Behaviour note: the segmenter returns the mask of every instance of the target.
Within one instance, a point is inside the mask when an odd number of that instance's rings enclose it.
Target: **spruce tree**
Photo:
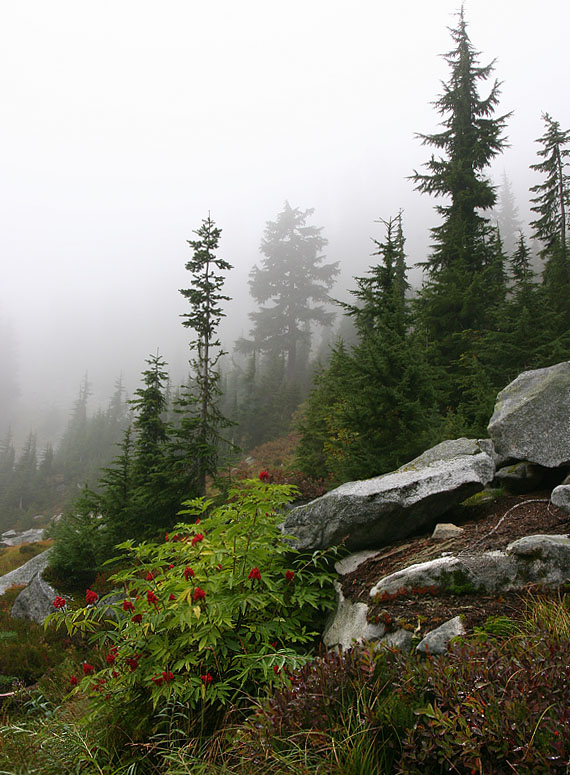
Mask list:
[[[88,400],[92,391],[86,373],[80,385],[78,397],[74,404],[71,416],[57,450],[55,462],[56,467],[62,473],[65,486],[85,482],[85,471],[90,462],[87,458],[88,414],[87,410]]]
[[[218,325],[225,315],[221,303],[231,300],[221,292],[225,279],[223,273],[233,268],[230,264],[217,256],[221,232],[209,215],[196,232],[197,239],[188,241],[194,255],[186,264],[186,268],[192,275],[191,287],[179,291],[189,302],[191,311],[182,315],[184,326],[193,330],[195,337],[190,343],[190,349],[196,355],[190,360],[191,372],[189,386],[182,389],[178,403],[181,418],[177,432],[178,459],[178,470],[187,490],[187,496],[205,494],[206,476],[216,474],[221,447],[225,442],[223,431],[232,424],[222,413],[219,405],[221,392],[218,362],[224,353],[218,333]]]
[[[460,396],[453,375],[460,358],[465,355],[464,330],[479,330],[485,327],[490,309],[499,303],[505,291],[495,286],[488,290],[483,284],[483,272],[493,265],[496,270],[496,251],[484,213],[494,206],[496,197],[494,187],[485,172],[491,162],[505,147],[503,132],[509,114],[493,117],[499,101],[499,83],[495,80],[486,97],[479,97],[479,85],[488,80],[494,68],[494,61],[485,66],[478,65],[479,57],[469,38],[464,12],[462,7],[457,26],[450,31],[455,47],[445,56],[451,72],[435,105],[442,118],[442,132],[419,135],[423,143],[437,149],[439,156],[432,155],[425,173],[414,172],[412,178],[418,191],[448,200],[435,208],[442,218],[441,224],[432,229],[433,253],[423,265],[427,273],[427,279],[420,298],[419,308],[433,363],[440,368],[441,407],[455,407]]]
[[[356,395],[353,383],[354,377],[350,352],[340,337],[331,350],[326,367],[321,367],[314,376],[312,389],[300,409],[300,415],[297,422],[297,429],[301,435],[296,450],[296,460],[300,470],[313,479],[332,478],[339,481],[343,481],[343,457],[349,448],[354,435],[345,425],[344,408],[350,396]]]

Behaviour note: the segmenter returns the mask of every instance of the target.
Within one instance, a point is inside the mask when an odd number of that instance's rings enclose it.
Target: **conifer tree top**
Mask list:
[[[459,259],[469,266],[477,263],[477,244],[484,221],[479,212],[492,208],[496,198],[494,187],[489,179],[482,174],[493,158],[507,145],[502,133],[510,113],[494,119],[493,115],[499,101],[500,84],[496,79],[485,99],[479,96],[479,83],[488,79],[494,68],[494,60],[485,66],[478,65],[479,55],[470,42],[463,7],[458,14],[459,18],[457,26],[449,30],[455,47],[443,56],[452,70],[448,81],[442,83],[443,94],[433,103],[441,117],[442,132],[418,135],[423,144],[433,146],[442,155],[434,156],[424,165],[427,169],[426,174],[415,171],[411,177],[418,191],[440,197],[448,197],[451,203],[435,208],[444,218],[442,225],[432,230],[435,241],[433,257],[426,264],[433,271],[450,265]]]

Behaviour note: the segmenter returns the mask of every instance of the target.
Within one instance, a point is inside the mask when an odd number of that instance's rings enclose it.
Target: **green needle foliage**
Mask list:
[[[465,353],[470,338],[463,337],[463,331],[485,329],[494,310],[504,297],[505,288],[501,281],[500,253],[484,214],[495,205],[495,190],[485,171],[507,143],[502,135],[509,114],[498,117],[493,116],[499,101],[499,83],[495,81],[486,97],[479,97],[479,86],[491,76],[493,65],[479,66],[478,55],[469,39],[464,11],[460,8],[458,26],[450,30],[455,47],[445,57],[450,69],[450,77],[435,105],[442,118],[442,132],[419,136],[425,145],[433,146],[440,155],[431,157],[425,173],[414,172],[411,177],[418,191],[448,200],[447,204],[435,207],[443,222],[432,230],[434,242],[432,256],[423,264],[429,277],[419,300],[419,315],[429,345],[432,362],[439,368],[440,404],[442,408],[456,408],[461,399],[461,387],[455,378],[454,367]]]
[[[409,302],[406,297],[407,283],[401,215],[385,222],[386,236],[384,242],[374,241],[379,261],[365,277],[356,278],[355,304],[341,304],[354,321],[359,341],[350,351],[341,343],[333,350],[329,366],[317,379],[317,385],[307,402],[304,418],[299,423],[303,435],[298,452],[299,465],[308,475],[317,476],[324,465],[328,474],[338,481],[374,476],[394,468],[418,454],[425,444],[430,425],[430,413],[434,400],[427,367],[418,338],[412,327]]]
[[[184,389],[177,406],[181,416],[177,436],[178,471],[187,482],[187,493],[205,494],[206,476],[216,474],[221,446],[223,442],[222,430],[233,424],[220,411],[219,404],[221,393],[220,374],[216,367],[223,353],[217,331],[220,321],[225,316],[221,304],[230,299],[221,292],[225,279],[223,273],[233,268],[230,264],[217,256],[221,232],[209,215],[195,233],[198,239],[187,241],[193,251],[193,256],[186,264],[186,268],[192,275],[191,287],[179,291],[190,303],[190,312],[183,314],[183,325],[193,330],[196,336],[190,343],[190,350],[196,355],[189,361],[192,370],[190,386]]]

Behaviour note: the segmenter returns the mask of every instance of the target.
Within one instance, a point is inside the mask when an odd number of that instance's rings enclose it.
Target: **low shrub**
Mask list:
[[[92,590],[86,591],[86,607],[77,611],[60,610],[49,617],[53,625],[66,626],[68,633],[87,632],[100,651],[97,661],[80,665],[75,678],[77,690],[88,694],[97,713],[107,714],[113,706],[122,720],[131,712],[131,727],[154,718],[167,706],[180,703],[204,727],[211,726],[223,706],[238,702],[280,679],[281,671],[293,670],[309,658],[301,652],[311,646],[317,634],[315,622],[334,603],[331,574],[321,559],[322,552],[304,558],[284,543],[279,529],[280,509],[293,495],[293,488],[252,480],[231,491],[229,503],[211,510],[211,502],[201,498],[187,503],[182,515],[196,519],[194,523],[180,523],[162,544],[126,542],[120,546],[130,559],[128,567],[110,578],[123,591],[120,599],[104,598],[96,605],[98,595]]]
[[[520,632],[505,638],[490,637],[455,646],[443,659],[419,662],[416,669],[427,700],[424,707],[416,711],[418,717],[405,742],[400,771],[411,775],[430,772],[481,773],[492,775],[516,772],[520,775],[567,772],[570,750],[570,640],[537,621],[532,628],[522,627]],[[417,701],[417,690],[402,682],[400,691],[412,701]]]
[[[408,655],[356,646],[348,651],[323,651],[313,660],[289,675],[281,674],[281,681],[274,686],[270,696],[258,702],[254,713],[236,729],[227,731],[224,746],[219,738],[202,751],[179,751],[172,773],[229,773],[255,775],[270,772],[274,775],[316,775],[374,775],[391,772],[401,750],[401,738],[414,718],[411,706],[403,703],[393,688],[393,683],[408,661]]]

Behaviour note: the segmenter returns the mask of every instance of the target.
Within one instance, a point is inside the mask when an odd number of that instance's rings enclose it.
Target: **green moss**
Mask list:
[[[504,494],[503,488],[485,488],[467,499],[461,503],[461,506],[468,507],[474,507],[493,502],[495,501]]]
[[[469,575],[464,571],[460,569],[456,569],[447,575],[443,580],[442,590],[446,593],[458,596],[476,593],[478,591],[476,586],[473,583]]]

